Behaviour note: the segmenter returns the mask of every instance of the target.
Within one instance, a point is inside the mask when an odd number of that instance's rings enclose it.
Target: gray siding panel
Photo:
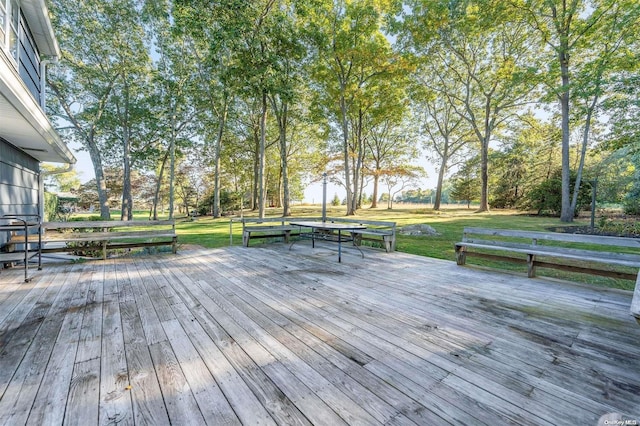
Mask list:
[[[37,174],[30,170],[20,167],[10,166],[8,167],[4,167],[0,166],[0,184],[9,185],[25,188],[37,188],[38,184],[37,185],[38,179]],[[0,164],[5,163],[0,160]]]
[[[20,215],[23,214],[37,214],[39,211],[38,200],[39,202],[39,190],[38,181],[39,165],[38,161],[7,143],[0,138],[0,216],[8,214]],[[0,232],[0,245],[7,241],[7,236],[5,232]]]

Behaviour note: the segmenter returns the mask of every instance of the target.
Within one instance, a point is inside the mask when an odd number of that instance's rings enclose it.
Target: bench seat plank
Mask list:
[[[603,253],[588,250],[568,249],[557,247],[543,247],[534,245],[522,247],[514,247],[514,245],[508,245],[504,246],[492,244],[486,244],[470,243],[462,242],[455,245],[477,248],[506,251],[541,256],[557,257],[569,259],[588,261],[603,263],[614,263],[621,266],[636,267],[640,268],[640,256],[621,253]]]
[[[245,228],[245,232],[252,232],[250,233],[259,232],[282,231],[290,231],[298,229],[300,227],[289,225],[274,225],[270,226],[249,226]]]
[[[85,232],[63,233],[48,233],[42,236],[42,243],[51,242],[66,242],[75,241],[80,242],[87,241],[120,240],[124,239],[149,238],[172,238],[177,235],[172,232],[144,231],[138,231],[134,232]],[[6,244],[24,244],[24,236],[13,236]],[[30,235],[28,239],[32,243],[38,243],[38,235]]]
[[[635,280],[635,288],[630,311],[640,324],[640,275],[637,271],[635,274],[596,267],[590,265],[584,266],[568,262],[562,263],[557,260],[563,260],[620,266],[640,269],[640,254],[621,252],[618,250],[640,249],[640,239],[633,238],[560,233],[467,227],[464,228],[462,241],[455,244],[456,260],[459,265],[465,265],[467,255],[489,258],[495,260],[504,260],[527,263],[529,277],[534,277],[536,267],[553,268],[576,272],[607,276],[631,280]],[[586,244],[603,247],[610,247],[613,249],[596,250],[576,248],[575,244]],[[496,251],[527,255],[525,260],[506,255],[503,256],[486,252]],[[516,242],[512,239],[529,240],[529,243]],[[482,251],[469,251],[470,248]],[[511,237],[511,241],[504,240]],[[537,256],[544,259],[540,261]]]
[[[524,231],[505,229],[495,229],[485,228],[465,227],[463,233],[467,234],[486,235],[506,237],[525,238],[542,241],[552,241],[582,243],[635,248],[640,250],[640,239],[636,238],[617,237],[609,236],[601,236],[586,234],[576,234],[553,232],[529,231]]]
[[[156,221],[80,221],[58,222],[43,222],[42,227],[45,229],[61,229],[84,228],[108,228],[131,227],[164,226],[169,226],[174,227],[175,223],[173,220],[158,220]]]
[[[381,230],[371,229],[365,229],[361,230],[356,230],[350,231],[355,234],[372,235],[393,235],[392,231]]]

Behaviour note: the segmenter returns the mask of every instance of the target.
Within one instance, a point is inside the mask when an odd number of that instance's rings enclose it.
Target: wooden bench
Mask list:
[[[173,254],[177,253],[177,235],[175,229],[175,220],[161,220],[159,221],[81,221],[59,222],[43,222],[42,227],[42,253],[84,251],[102,251],[102,258],[106,260],[108,250],[167,245],[171,245]],[[7,241],[7,246],[24,244],[24,237],[16,236]],[[28,238],[32,244],[37,244],[37,235],[32,235]],[[83,243],[83,246],[74,246],[73,243]]]
[[[363,241],[368,241],[376,243],[380,243],[386,252],[391,252],[396,250],[396,223],[387,221],[375,221],[352,218],[339,218],[331,217],[326,220],[336,223],[354,223],[366,226],[366,229],[351,231],[354,239],[354,245],[360,246]]]
[[[250,239],[277,238],[282,238],[287,244],[292,236],[301,234],[300,227],[289,224],[290,218],[285,218],[280,217],[276,218],[241,218],[242,227],[243,247],[249,247]]]
[[[604,276],[635,281],[636,285],[631,308],[631,312],[640,324],[640,274],[623,272],[602,268],[597,268],[594,264],[614,265],[640,269],[640,254],[636,254],[640,248],[640,239],[632,238],[546,232],[477,228],[464,228],[462,241],[455,244],[456,259],[457,265],[465,265],[467,255],[494,260],[517,262],[526,262],[529,277],[535,277],[536,267],[552,268],[575,272]],[[614,247],[620,250],[626,250],[626,253],[610,251]],[[494,254],[496,251],[509,253],[505,255]],[[525,255],[526,259],[508,255]]]

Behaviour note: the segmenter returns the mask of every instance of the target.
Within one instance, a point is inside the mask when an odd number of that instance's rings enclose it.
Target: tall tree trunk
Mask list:
[[[291,216],[290,195],[290,191],[288,171],[288,155],[287,132],[287,121],[288,107],[286,103],[282,106],[281,117],[279,120],[280,126],[280,140],[281,162],[281,167],[283,191],[282,203],[283,211],[283,217]]]
[[[123,129],[124,136],[123,139],[123,184],[122,197],[121,220],[132,220],[133,218],[132,210],[131,175],[131,158],[129,137],[127,129]]]
[[[129,86],[126,74],[124,77],[124,109],[121,114],[122,124],[123,158],[123,187],[121,213],[121,220],[133,220],[133,201],[131,185],[131,130],[129,125],[130,123]]]
[[[580,156],[579,165],[577,171],[571,203],[571,211],[575,213],[577,208],[577,204],[584,166],[590,131],[592,117],[599,98],[597,93],[587,111],[587,115],[584,128]]]
[[[444,177],[446,173],[446,164],[448,159],[445,153],[442,158],[442,163],[438,173],[438,177],[435,196],[434,205],[433,209],[437,211],[441,209],[442,192],[442,188],[444,180]]]
[[[218,219],[221,215],[221,207],[220,198],[221,186],[220,182],[221,166],[221,159],[222,141],[228,113],[228,98],[225,93],[223,104],[223,109],[221,114],[217,137],[215,142],[214,177],[214,196],[213,217]]]
[[[478,211],[483,212],[489,211],[488,196],[488,151],[489,139],[490,135],[488,130],[482,143],[481,152],[481,194],[480,205]]]
[[[490,119],[491,113],[491,102],[493,91],[492,91],[491,95],[487,96],[485,107],[484,135],[481,139],[481,197],[478,212],[485,212],[489,211],[488,196],[489,196],[488,187],[488,183],[489,179],[488,174],[488,158],[489,144],[491,137],[493,124]]]
[[[267,101],[267,95],[266,90],[263,90],[261,97],[261,106],[262,106],[260,122],[260,132],[259,151],[258,155],[259,159],[258,182],[259,186],[258,193],[258,218],[264,218],[265,213],[266,191],[266,178],[265,174],[266,170],[266,132],[267,110],[268,106]]]
[[[171,122],[170,147],[169,151],[170,161],[169,191],[169,220],[174,219],[175,187],[175,174],[176,160],[175,156],[176,148],[175,146],[176,142],[176,116],[175,105],[172,106],[170,124]]]
[[[156,186],[154,194],[153,209],[153,220],[158,220],[157,208],[162,181],[165,167],[169,154],[168,150],[164,156],[159,172],[158,178],[157,179]]]
[[[251,194],[250,205],[252,211],[258,211],[259,189],[259,167],[260,161],[259,156],[260,136],[259,123],[258,126],[253,126],[253,170]]]
[[[362,131],[364,118],[364,112],[359,108],[355,143],[356,155],[354,167],[354,180],[353,184],[354,188],[353,207],[353,213],[357,212],[357,209],[361,207],[361,190],[363,182],[361,172],[364,159],[364,143],[362,135]]]
[[[347,111],[347,104],[345,96],[345,92],[346,90],[344,82],[340,82],[341,88],[340,102],[343,139],[343,157],[345,181],[347,208],[346,215],[354,215],[355,211],[353,208],[353,198],[354,196],[351,185],[351,174],[349,146],[349,135]]]
[[[280,205],[278,207],[283,207],[283,217],[291,216],[291,211],[290,198],[291,200],[288,169],[288,142],[287,138],[288,122],[288,103],[282,100],[279,106],[276,95],[269,97],[276,120],[278,124],[279,136],[280,166],[280,176],[278,192]]]
[[[379,173],[378,175],[379,166],[376,166],[376,169],[374,174],[373,187],[372,199],[371,208],[377,208],[378,193],[379,179]]]
[[[100,207],[100,215],[102,220],[111,220],[108,198],[106,179],[102,165],[101,156],[96,143],[94,142],[86,144],[92,161],[96,180],[96,190],[97,190]]]
[[[364,182],[364,178],[361,173],[359,176],[360,176],[359,182],[360,182],[358,189],[358,198],[357,209],[361,209],[362,208],[364,193],[364,186],[365,180]]]
[[[570,101],[570,93],[569,58],[567,41],[561,41],[562,46],[559,50],[559,58],[561,69],[562,92],[560,97],[562,121],[561,125],[562,131],[562,161],[561,184],[561,213],[560,220],[563,222],[573,222],[574,213],[571,209],[570,178],[570,154],[569,150],[570,144],[569,137],[570,127],[569,123]]]

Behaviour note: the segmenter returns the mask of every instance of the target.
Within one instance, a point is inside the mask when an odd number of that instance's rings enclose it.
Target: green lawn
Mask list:
[[[438,212],[428,208],[400,206],[391,210],[384,208],[372,209],[366,208],[358,211],[357,217],[373,220],[395,221],[399,229],[410,224],[429,224],[441,235],[435,236],[413,236],[397,235],[397,250],[418,255],[454,261],[454,245],[462,236],[463,227],[475,226],[479,227],[542,231],[568,225],[555,218],[534,216],[511,211],[498,210],[487,213],[475,213],[473,209],[459,208],[444,209]],[[230,218],[213,219],[209,217],[199,217],[194,220],[178,217],[176,226],[180,244],[193,244],[209,248],[223,247],[230,244]],[[549,269],[539,269],[537,275],[630,290],[634,289],[634,283],[630,281],[571,273]],[[469,257],[466,263],[526,274],[526,266],[507,262],[498,262]],[[297,206],[292,209],[294,217],[310,216],[321,217],[321,206]],[[235,223],[233,227],[233,245],[241,245],[241,224]],[[345,207],[328,207],[327,215],[337,217],[345,215]],[[148,212],[140,212],[135,215],[136,220],[148,220]],[[584,226],[589,224],[589,219],[578,219],[571,225]],[[277,217],[281,215],[281,211],[269,208],[266,215]],[[255,212],[245,212],[245,216],[257,216]]]

